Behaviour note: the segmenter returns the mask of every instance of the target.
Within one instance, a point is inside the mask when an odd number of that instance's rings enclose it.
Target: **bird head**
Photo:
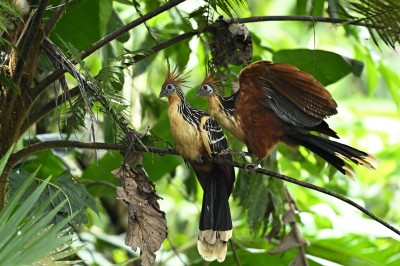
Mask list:
[[[219,93],[219,89],[222,85],[219,76],[210,74],[206,76],[206,77],[202,83],[196,94],[197,97],[205,96],[206,97],[210,97],[215,95]]]
[[[186,74],[182,71],[178,70],[176,66],[172,71],[169,63],[167,60],[168,64],[167,73],[166,78],[162,86],[161,91],[159,95],[160,98],[167,96],[167,97],[171,96],[180,92],[180,86],[182,86],[185,82],[186,84]]]

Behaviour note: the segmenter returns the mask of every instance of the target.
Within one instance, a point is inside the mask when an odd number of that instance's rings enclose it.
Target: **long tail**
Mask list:
[[[232,235],[232,220],[228,200],[230,192],[223,174],[217,166],[213,165],[212,169],[205,172],[198,169],[194,168],[197,176],[201,184],[204,191],[199,226],[199,231],[197,244],[199,252],[203,259],[208,261],[212,261],[216,260],[220,262],[224,261],[227,251],[227,243]]]
[[[373,156],[367,153],[341,143],[320,136],[304,133],[295,132],[296,133],[288,135],[289,138],[293,140],[298,144],[303,146],[324,159],[342,173],[349,177],[353,179],[355,174],[354,169],[345,161],[349,161],[359,165],[361,165],[370,169],[375,169],[374,167],[379,161]]]

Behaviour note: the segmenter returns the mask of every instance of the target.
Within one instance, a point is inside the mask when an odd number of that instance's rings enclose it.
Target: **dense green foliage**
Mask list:
[[[46,103],[54,103],[54,97],[70,91],[71,99],[58,104],[20,137],[15,150],[20,150],[34,143],[62,139],[119,143],[124,140],[124,118],[139,132],[152,134],[143,140],[145,145],[165,148],[173,146],[166,109],[167,103],[157,97],[165,77],[167,61],[190,71],[188,88],[184,91],[192,106],[207,110],[206,102],[194,96],[204,76],[211,54],[209,46],[211,35],[202,31],[220,15],[242,18],[246,17],[279,15],[324,17],[338,19],[369,15],[365,8],[366,1],[351,5],[344,1],[330,0],[299,0],[282,5],[282,1],[248,1],[248,5],[238,0],[187,1],[150,19],[108,43],[82,61],[79,54],[101,38],[164,4],[164,1],[81,0],[70,1],[49,37],[76,64],[79,77],[94,83],[101,99],[85,87],[73,73],[68,74],[43,93],[32,109],[33,118]],[[352,199],[394,226],[399,227],[400,214],[396,203],[399,198],[400,174],[400,121],[397,116],[400,105],[400,61],[394,49],[399,41],[388,31],[369,29],[349,24],[318,23],[317,19],[305,21],[286,21],[270,21],[246,23],[253,40],[253,61],[263,59],[292,64],[314,75],[333,95],[339,106],[339,114],[327,120],[343,142],[376,155],[380,162],[375,171],[356,168],[357,180],[350,180],[304,149],[292,149],[279,145],[263,167],[323,187]],[[351,206],[321,193],[268,177],[237,171],[237,180],[233,196],[230,200],[235,230],[224,265],[288,265],[301,254],[306,256],[308,265],[327,265],[331,262],[343,265],[398,265],[400,261],[398,236]],[[122,164],[123,157],[119,151],[99,151],[57,148],[36,153],[17,164],[9,176],[9,200],[0,221],[7,219],[4,212],[13,212],[24,226],[36,224],[36,233],[52,242],[35,257],[28,256],[21,263],[30,263],[54,252],[53,247],[70,240],[64,234],[74,228],[73,246],[81,246],[73,256],[69,249],[65,254],[72,260],[82,260],[89,265],[103,265],[137,263],[140,255],[124,244],[128,218],[126,204],[116,199],[116,188],[120,183],[111,172]],[[204,265],[196,246],[199,211],[201,206],[201,189],[193,173],[179,156],[147,152],[142,162],[160,197],[160,208],[166,213],[168,236],[157,255],[156,265]],[[37,76],[39,85],[59,65],[47,55],[42,55]],[[365,19],[368,23],[384,26],[392,22],[385,14],[383,23],[375,13],[384,12],[385,5],[378,3],[373,18]],[[198,34],[164,48],[159,45],[180,35],[198,29]],[[233,85],[242,66],[231,66],[227,82]],[[229,144],[234,151],[246,148],[228,134]],[[308,243],[297,243],[290,234],[297,231]],[[0,31],[7,31],[7,17],[0,15]],[[48,8],[44,16],[44,22],[50,21],[54,9]],[[21,198],[24,191],[36,198],[23,203]],[[10,40],[2,35],[0,47],[9,47]],[[289,222],[283,218],[291,211],[296,218]],[[0,262],[3,251],[2,246],[8,239],[0,238]],[[48,1],[54,7],[66,1]],[[22,218],[26,217],[42,217],[41,221]],[[1,82],[5,84],[6,76],[1,73]],[[5,232],[0,222],[0,236]],[[52,222],[48,232],[41,232]],[[226,93],[232,93],[228,85]]]

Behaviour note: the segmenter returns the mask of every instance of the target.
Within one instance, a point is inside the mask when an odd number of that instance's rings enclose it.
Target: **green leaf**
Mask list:
[[[115,30],[124,26],[124,23],[117,12],[113,9],[112,10],[111,16],[108,22],[107,28],[107,32],[110,33]],[[125,33],[116,39],[118,41],[124,43],[128,41],[130,37],[129,33]],[[132,2],[128,1],[130,4],[132,4]]]
[[[89,194],[84,185],[77,182],[71,175],[68,171],[66,171],[54,179],[53,181],[57,187],[57,188],[63,193],[59,195],[58,199],[61,203],[65,198],[68,202],[68,207],[64,209],[66,213],[78,213],[72,221],[77,224],[83,224],[87,223],[87,218],[85,214],[84,207],[88,207],[97,213],[99,211],[95,201],[93,197]]]
[[[8,203],[5,208],[1,211],[0,220],[0,228],[4,228],[5,225],[11,214],[14,210],[18,204],[20,200],[24,195],[27,189],[32,183],[34,179],[34,174],[32,174],[27,181],[23,183],[13,195],[11,199],[8,200]],[[5,239],[5,236],[3,235],[4,231],[0,229],[0,238],[1,240]],[[0,250],[1,248],[1,243],[0,245]]]
[[[38,171],[30,175],[24,180],[16,191],[10,197],[6,206],[0,213],[0,265],[31,265],[35,262],[43,260],[51,264],[58,260],[57,258],[62,258],[62,256],[55,257],[49,254],[58,254],[59,250],[65,250],[67,243],[71,243],[71,235],[65,235],[68,231],[66,227],[75,214],[65,218],[65,217],[56,224],[51,224],[55,219],[55,217],[65,205],[66,200],[49,210],[51,204],[57,195],[57,193],[43,200],[47,196],[43,193],[48,185],[49,179],[43,181],[32,192],[28,189],[34,186],[33,182]],[[73,250],[63,251],[73,255]],[[28,195],[21,203],[22,196]]]
[[[120,153],[115,151],[105,153],[96,163],[90,164],[84,171],[82,175],[79,179],[82,183],[86,184],[90,184],[90,188],[88,185],[88,190],[92,196],[102,196],[111,195],[115,196],[115,188],[119,183],[115,176],[111,174],[111,171],[119,168],[123,159]]]
[[[398,74],[383,63],[382,62],[379,66],[379,71],[381,74],[387,86],[392,97],[392,99],[397,106],[397,108],[400,108],[400,77]]]
[[[5,166],[6,165],[11,153],[13,149],[13,147],[11,147],[5,154],[1,159],[0,157],[0,175],[2,174]]]
[[[7,219],[7,223],[3,224],[2,229],[3,229],[0,233],[0,239],[3,239],[6,243],[15,236],[17,228],[14,226],[19,224],[27,215],[38,199],[45,188],[47,184],[48,181],[45,181],[26,199],[25,204],[21,205],[21,207]],[[0,250],[4,247],[0,246]],[[22,187],[26,189],[25,185]],[[18,193],[17,199],[20,195]]]
[[[397,253],[400,247],[398,241],[391,239],[376,239],[374,242],[370,237],[366,236],[352,234],[341,237],[321,239],[312,241],[310,246],[306,250],[308,254],[342,265],[398,265],[400,258],[392,255]],[[385,243],[382,247],[379,242]]]
[[[296,14],[299,15],[306,15],[306,12],[308,0],[297,0],[296,3]]]
[[[70,43],[80,51],[81,51],[87,48],[102,37],[106,31],[106,26],[111,16],[112,10],[112,0],[81,0],[79,1],[74,1],[68,4],[64,14],[58,22],[51,35],[52,41],[61,47],[63,46],[58,37],[59,36],[68,43]]]
[[[322,50],[295,49],[293,50],[281,50],[274,53],[273,57],[273,61],[283,63],[288,63],[295,66],[301,70],[311,74],[325,86],[333,83],[351,73],[359,77],[363,68],[363,63],[359,61],[345,57],[335,53]]]
[[[208,1],[213,9],[217,11],[217,7],[219,8],[232,18],[233,16],[232,12],[237,13],[238,10],[243,8],[246,6],[247,2],[246,0],[208,0]]]
[[[67,170],[67,167],[63,161],[59,156],[55,156],[54,152],[50,150],[42,151],[35,154],[30,157],[30,159],[26,160],[19,170],[26,170],[29,174],[33,172],[39,168],[38,176],[42,177],[42,178],[53,175],[53,176],[58,175],[63,171]]]
[[[366,53],[365,57],[366,69],[366,75],[368,87],[368,93],[370,97],[374,92],[377,87],[378,82],[379,78],[378,75],[378,71],[376,71],[377,66],[376,66],[375,62],[372,58],[371,54],[370,53]]]
[[[158,180],[166,174],[171,172],[175,170],[175,169],[178,165],[182,164],[183,160],[180,156],[172,155],[165,155],[163,156],[151,153],[144,153],[143,161],[143,165],[151,180],[154,181]]]
[[[311,15],[316,16],[323,16],[324,10],[325,0],[314,0],[312,5],[312,9],[310,13]]]

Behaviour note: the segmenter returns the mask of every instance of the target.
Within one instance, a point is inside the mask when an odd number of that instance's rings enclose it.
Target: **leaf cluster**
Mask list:
[[[363,16],[357,20],[364,21],[368,24],[367,28],[376,45],[379,45],[377,35],[378,35],[383,42],[387,45],[394,49],[396,48],[396,44],[400,44],[400,3],[395,0],[361,0],[358,2],[350,2],[351,9]]]
[[[69,229],[64,228],[74,217],[76,213],[62,219],[54,224],[54,219],[59,211],[67,204],[66,199],[49,210],[48,208],[53,200],[57,197],[58,193],[55,193],[51,196],[38,207],[37,203],[48,185],[49,179],[43,181],[37,188],[30,192],[29,196],[25,196],[35,179],[35,174],[32,174],[10,197],[7,206],[0,212],[0,265],[23,265],[48,262],[54,263],[67,257],[75,253],[69,246],[72,240]],[[0,159],[0,173],[2,173],[10,152]],[[70,261],[67,263],[76,263]]]

